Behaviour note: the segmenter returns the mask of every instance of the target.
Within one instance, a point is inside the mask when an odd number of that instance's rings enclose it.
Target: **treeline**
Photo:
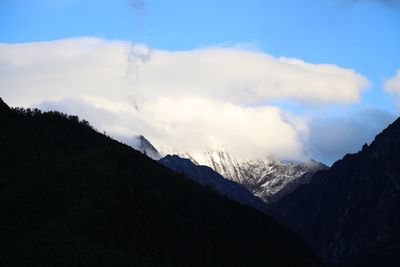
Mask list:
[[[78,116],[74,115],[68,115],[68,114],[57,111],[51,111],[43,112],[39,109],[37,108],[33,108],[33,109],[29,108],[15,107],[17,108],[12,108],[16,115],[34,118],[40,116],[45,119],[67,119],[75,123],[78,123],[91,128],[94,129],[87,120],[82,119],[81,121]]]

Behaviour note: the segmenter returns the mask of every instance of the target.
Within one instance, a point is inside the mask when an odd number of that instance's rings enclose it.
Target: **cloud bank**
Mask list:
[[[375,136],[396,119],[395,115],[386,111],[374,108],[365,108],[356,112],[352,112],[345,117],[315,118],[309,121],[309,143],[308,145],[312,151],[311,154],[315,157],[329,164],[333,163],[333,160],[339,159],[348,153],[355,153],[359,151],[363,144],[371,142]]]
[[[327,64],[312,64],[296,59],[276,58],[264,53],[237,48],[212,47],[189,51],[161,51],[120,41],[112,41],[93,38],[78,38],[51,42],[20,44],[16,45],[0,44],[0,95],[13,106],[39,106],[46,110],[55,109],[77,115],[90,121],[100,130],[116,136],[145,135],[158,147],[195,152],[204,149],[216,149],[225,148],[240,157],[255,157],[274,155],[284,159],[301,159],[307,153],[306,140],[309,135],[309,125],[303,117],[288,112],[271,104],[275,101],[288,101],[305,105],[346,104],[358,101],[362,92],[368,85],[367,79],[354,71]]]

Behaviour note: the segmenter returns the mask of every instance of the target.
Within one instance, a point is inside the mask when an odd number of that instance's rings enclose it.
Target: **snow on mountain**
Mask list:
[[[158,160],[162,158],[162,157],[158,151],[143,135],[138,135],[140,136],[135,136],[129,139],[129,140],[128,144],[133,148],[141,152],[154,160]]]
[[[267,157],[263,159],[245,160],[238,159],[225,150],[213,151],[209,150],[205,150],[198,153],[177,152],[164,154],[175,154],[182,158],[190,159],[194,164],[208,166],[227,179],[242,184],[252,193],[267,203],[275,201],[296,189],[298,185],[309,183],[313,174],[319,170],[327,169],[328,167],[321,163],[311,160],[301,163],[285,163],[273,157]],[[134,148],[140,151],[155,160],[159,160],[163,157],[157,150],[144,136],[140,135],[130,140],[129,144]]]
[[[203,165],[211,167],[212,169],[228,179],[239,183],[244,184],[245,180],[240,169],[240,162],[235,158],[225,151],[210,151],[204,150],[203,152],[190,154],[188,153],[175,153],[179,156],[190,159],[194,163],[198,165]]]
[[[256,160],[244,161],[241,166],[242,176],[245,177],[245,181],[244,185],[252,192],[266,202],[271,202],[275,201],[294,190],[299,185],[309,183],[313,174],[316,172],[328,168],[324,164],[311,160],[304,163],[282,163],[281,161],[274,159],[269,159],[265,160]]]
[[[223,176],[228,179],[242,184],[255,195],[268,203],[274,201],[291,192],[300,184],[308,183],[315,172],[327,168],[324,164],[312,160],[302,163],[284,163],[272,157],[268,157],[264,159],[248,160],[239,160],[226,151],[204,151],[201,153],[194,154],[184,153],[178,153],[179,156],[190,159],[195,164],[208,166]]]

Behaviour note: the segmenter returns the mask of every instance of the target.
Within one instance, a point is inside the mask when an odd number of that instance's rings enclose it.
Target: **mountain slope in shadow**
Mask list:
[[[329,170],[317,172],[312,179],[311,184],[301,186],[293,192],[269,207],[270,213],[289,227],[306,241],[325,262],[329,266],[400,266],[400,119],[398,119],[377,136],[369,147],[366,143],[359,153],[346,155],[343,159],[336,162]]]
[[[208,186],[221,194],[242,204],[251,206],[261,211],[264,211],[266,204],[262,200],[255,196],[242,185],[227,179],[226,179],[208,166],[196,165],[189,159],[182,158],[176,155],[167,155],[167,156],[159,160],[159,163],[177,172],[181,172],[194,181],[204,186]]]
[[[320,266],[318,260],[307,246],[289,231],[264,214],[250,207],[241,205],[191,181],[182,175],[168,169],[135,150],[93,130],[86,121],[81,121],[75,116],[69,116],[56,112],[43,113],[38,110],[11,109],[0,100],[0,266],[250,266]]]

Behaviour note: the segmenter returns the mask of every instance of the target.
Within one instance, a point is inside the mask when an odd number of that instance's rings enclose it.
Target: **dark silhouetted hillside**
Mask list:
[[[329,170],[316,173],[309,185],[302,185],[292,193],[288,195],[271,206],[271,213],[300,235],[329,266],[400,266],[400,119],[397,120],[377,136],[370,146],[364,145],[361,151],[355,154],[347,155],[341,160],[337,161]]]
[[[287,230],[268,217],[254,209],[234,202],[168,169],[131,148],[115,141],[93,130],[86,121],[81,121],[76,117],[54,112],[43,113],[38,110],[10,109],[0,100],[0,266],[319,266],[318,262],[308,247]]]
[[[159,160],[159,163],[177,172],[181,172],[194,181],[204,186],[208,186],[221,194],[230,198],[240,203],[251,206],[261,211],[265,211],[266,204],[259,198],[255,196],[242,185],[227,179],[222,176],[209,167],[200,165],[195,165],[191,160],[174,155],[167,155],[167,156]]]

